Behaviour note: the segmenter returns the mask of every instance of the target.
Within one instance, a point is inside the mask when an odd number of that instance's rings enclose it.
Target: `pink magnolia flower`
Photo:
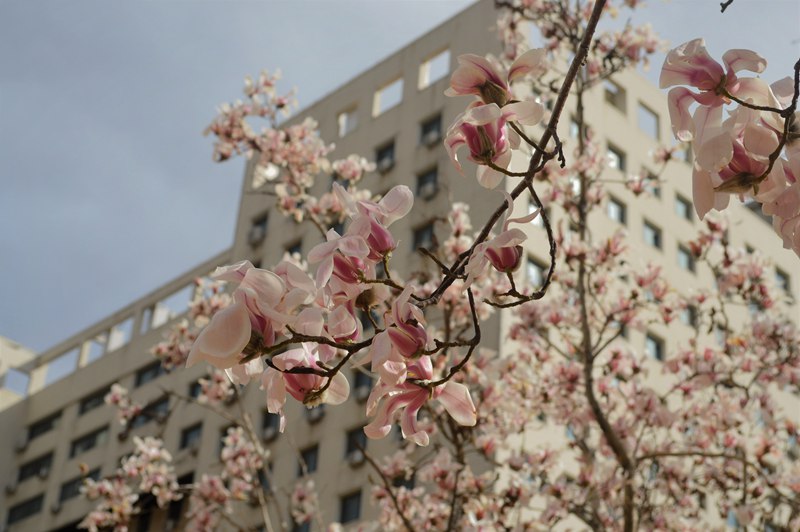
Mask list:
[[[500,272],[509,273],[517,269],[521,264],[523,253],[521,245],[527,238],[524,232],[518,228],[508,229],[511,222],[528,223],[539,215],[539,209],[525,216],[517,218],[510,218],[501,222],[503,230],[499,235],[487,241],[477,245],[466,267],[467,279],[463,288],[468,288],[485,269],[488,263]],[[504,214],[504,218],[509,217],[513,210],[513,200],[509,194],[505,193],[508,208]]]
[[[507,73],[497,62],[493,57],[483,57],[472,54],[466,54],[458,57],[459,66],[453,73],[451,80],[451,86],[445,92],[446,96],[476,95],[486,104],[492,103],[503,106],[513,99],[509,84],[514,81],[529,74],[536,75],[544,73],[546,66],[544,49],[532,49],[519,56],[512,64]]]
[[[674,133],[679,140],[686,141],[693,140],[705,128],[717,126],[722,118],[722,105],[730,102],[726,92],[743,100],[752,100],[756,103],[765,104],[769,101],[769,87],[763,82],[755,78],[738,78],[736,73],[744,69],[761,74],[766,67],[766,60],[754,52],[740,49],[730,50],[723,55],[724,67],[712,59],[708,53],[703,39],[694,39],[670,51],[662,68],[660,79],[660,87],[665,88],[677,85],[688,85],[701,91],[697,93],[683,87],[677,87],[670,90],[668,95],[670,116]],[[692,119],[689,113],[689,107],[694,102],[701,104]]]
[[[374,439],[384,438],[391,429],[394,417],[399,414],[401,418],[400,424],[403,436],[422,446],[429,444],[429,434],[418,425],[417,415],[420,409],[429,399],[436,398],[457,423],[466,426],[474,426],[477,420],[477,412],[466,385],[449,381],[443,385],[431,390],[408,382],[392,385],[382,382],[378,383],[370,395],[367,405],[367,414],[371,415],[377,411],[375,417],[364,429],[367,436]],[[424,380],[431,380],[433,375],[430,357],[423,356],[408,367],[408,375],[413,378]]]
[[[467,109],[465,113],[459,116],[449,129],[445,141],[445,146],[456,168],[461,172],[462,168],[457,155],[458,149],[465,144],[469,150],[469,159],[479,165],[477,176],[479,183],[486,188],[495,188],[503,179],[503,173],[488,166],[490,164],[505,169],[510,164],[512,156],[510,149],[519,147],[520,139],[517,133],[506,129],[507,120],[513,119],[513,114],[502,110],[495,104],[482,105],[478,104]]]
[[[330,385],[322,392],[327,383],[328,378],[309,373],[286,373],[294,368],[312,368],[319,369],[319,359],[317,354],[313,349],[316,344],[304,343],[300,348],[293,349],[272,357],[271,366],[264,373],[262,377],[262,387],[267,393],[267,408],[269,412],[281,415],[280,429],[282,433],[285,426],[285,418],[283,412],[287,392],[295,399],[310,407],[325,403],[336,405],[343,403],[348,397],[350,388],[346,377],[340,372],[335,374],[331,379]]]

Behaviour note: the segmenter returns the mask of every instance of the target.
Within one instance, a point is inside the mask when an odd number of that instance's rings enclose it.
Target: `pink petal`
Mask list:
[[[723,56],[723,63],[728,67],[728,71],[736,73],[742,70],[746,70],[757,73],[763,72],[767,65],[767,61],[757,53],[753,51],[745,49],[733,49],[727,51]]]
[[[508,80],[513,81],[521,77],[528,75],[536,75],[544,73],[546,66],[545,57],[546,53],[544,48],[529,50],[516,58],[509,69]]]
[[[541,121],[544,115],[544,109],[543,105],[535,101],[528,100],[507,104],[502,108],[504,117],[510,121],[517,121],[524,125],[536,125]]]
[[[247,271],[253,267],[252,263],[248,260],[245,260],[232,265],[218,267],[211,275],[212,278],[225,281],[234,282],[241,282]]]
[[[710,173],[696,166],[693,173],[693,201],[698,217],[702,220],[707,212],[713,208],[714,204],[714,191]]]
[[[477,172],[477,178],[480,185],[488,189],[494,189],[501,183],[504,177],[504,174],[489,167],[485,166],[479,166]]]
[[[343,403],[348,399],[350,390],[349,382],[345,376],[340,372],[334,375],[330,385],[326,391],[324,397],[324,402],[329,404],[336,405]]]
[[[406,216],[410,211],[413,206],[413,200],[414,196],[409,187],[402,185],[394,186],[378,203],[383,213],[383,220],[380,220],[386,228],[395,221]]]
[[[239,301],[215,314],[208,326],[201,332],[191,349],[187,361],[187,368],[193,365],[199,360],[205,360],[219,369],[224,369],[232,367],[237,363],[242,351],[249,341],[251,334],[250,318],[244,303]]]
[[[467,387],[460,383],[449,381],[443,386],[442,392],[437,398],[457,423],[464,426],[474,426],[477,421],[477,412]]]

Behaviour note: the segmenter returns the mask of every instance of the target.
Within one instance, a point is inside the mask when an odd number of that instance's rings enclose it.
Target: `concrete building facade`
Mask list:
[[[258,193],[252,163],[247,165],[232,247],[36,357],[24,353],[12,361],[13,371],[27,379],[24,394],[0,389],[0,480],[0,530],[20,531],[70,530],[93,506],[79,495],[81,463],[96,476],[110,475],[133,446],[131,435],[160,435],[173,455],[178,476],[185,480],[219,469],[219,441],[229,423],[200,406],[165,396],[165,390],[191,397],[196,391],[196,381],[208,371],[202,365],[165,373],[148,351],[183,313],[194,289],[194,278],[207,276],[215,267],[245,259],[269,268],[288,251],[306,252],[319,242],[319,235],[273,212],[267,196]],[[491,202],[474,179],[474,166],[466,166],[464,177],[454,169],[441,142],[447,128],[466,105],[465,99],[443,96],[459,54],[497,52],[492,2],[480,1],[301,111],[293,120],[311,116],[319,121],[322,138],[337,143],[335,157],[357,152],[377,162],[378,170],[367,177],[362,186],[380,194],[397,184],[406,184],[417,194],[413,213],[393,226],[393,232],[400,241],[393,265],[401,271],[417,267],[422,258],[413,252],[414,245],[440,232],[434,221],[446,215],[452,201],[469,202],[474,223],[481,224],[502,199],[497,193]],[[243,405],[256,423],[271,454],[272,494],[282,499],[298,477],[298,461],[302,456],[315,479],[325,521],[367,521],[376,514],[369,504],[368,469],[353,451],[353,442],[365,424],[364,395],[352,375],[352,399],[340,407],[308,410],[294,403],[287,406],[287,433],[277,437],[273,418],[264,414],[265,395],[252,383],[244,394]],[[671,283],[687,288],[710,286],[710,274],[693,270],[685,255],[685,244],[699,227],[691,203],[690,164],[681,162],[668,166],[658,196],[637,198],[620,186],[603,212],[594,213],[591,224],[599,237],[625,227],[633,255],[659,262]],[[586,103],[587,119],[612,158],[611,175],[620,179],[651,165],[649,153],[659,145],[671,142],[665,94],[636,73],[623,73],[610,85],[597,87]],[[775,263],[776,281],[784,287],[789,306],[800,297],[800,283],[791,277],[797,258],[783,249],[768,223],[749,208],[730,208],[732,243],[758,249]],[[114,382],[127,387],[133,399],[169,416],[152,416],[123,435],[113,409],[101,400]],[[140,531],[180,528],[185,502],[141,516],[135,525]],[[533,281],[547,260],[543,229],[532,222],[526,249],[529,259],[525,277]],[[644,332],[632,331],[628,340],[636,347],[665,350],[683,334],[660,326]],[[503,313],[483,331],[489,346],[505,350],[503,338],[513,316]],[[382,441],[370,441],[367,448],[378,457],[397,445],[391,436]],[[244,526],[258,523],[258,513],[244,505],[237,517]],[[571,137],[569,113],[564,114],[560,130],[563,139]],[[315,185],[321,191],[331,184],[324,178]]]

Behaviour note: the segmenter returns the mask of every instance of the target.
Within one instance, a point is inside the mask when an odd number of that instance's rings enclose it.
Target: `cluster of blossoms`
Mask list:
[[[170,453],[163,448],[163,442],[156,438],[148,437],[143,439],[134,437],[135,448],[133,453],[123,461],[120,467],[112,477],[96,481],[90,478],[84,479],[84,485],[80,490],[90,500],[101,499],[99,506],[84,518],[79,527],[88,529],[92,532],[96,532],[101,529],[112,529],[118,532],[127,531],[127,525],[136,512],[135,504],[142,492],[152,494],[159,508],[163,508],[172,501],[180,499],[179,486],[176,480]],[[137,483],[138,492],[134,493],[131,483]]]
[[[691,142],[694,153],[693,192],[697,213],[702,219],[710,209],[722,210],[728,205],[730,195],[737,194],[760,203],[763,213],[772,217],[776,232],[782,237],[785,247],[800,254],[800,185],[797,178],[800,173],[800,145],[796,131],[794,82],[788,77],[769,85],[757,77],[739,77],[742,71],[761,73],[766,67],[766,60],[754,52],[747,50],[730,50],[723,55],[723,66],[708,54],[703,39],[694,39],[670,51],[661,72],[660,84],[662,88],[671,87],[668,98],[673,131],[679,140]],[[739,104],[724,116],[723,111],[734,102]]]
[[[450,88],[444,93],[449,96],[473,96],[477,97],[449,128],[445,141],[446,147],[455,166],[461,171],[456,151],[463,145],[469,150],[469,160],[479,165],[477,174],[478,182],[486,188],[494,188],[502,181],[505,171],[511,162],[512,150],[520,147],[521,139],[517,129],[512,128],[508,125],[513,122],[529,126],[537,125],[543,117],[544,107],[535,100],[516,101],[511,89],[511,83],[527,76],[539,76],[546,70],[545,51],[541,49],[533,49],[523,54],[514,61],[507,71],[492,57],[482,57],[471,54],[463,55],[458,58],[459,66],[452,75]]]
[[[117,383],[113,383],[109,392],[104,398],[104,403],[118,407],[117,408],[119,423],[126,428],[130,421],[142,413],[142,406],[131,400],[128,394],[128,390]]]

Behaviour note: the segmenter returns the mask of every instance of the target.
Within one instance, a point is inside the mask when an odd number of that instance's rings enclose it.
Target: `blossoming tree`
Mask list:
[[[356,366],[377,378],[366,405],[368,438],[384,438],[397,423],[407,443],[389,458],[366,456],[378,476],[373,492],[381,529],[488,530],[581,526],[593,529],[696,530],[733,518],[743,526],[789,530],[800,526],[800,468],[788,458],[798,437],[798,421],[780,406],[780,396],[800,386],[800,340],[796,326],[780,314],[779,294],[767,279],[763,260],[730,247],[724,220],[710,215],[690,247],[694,259],[714,274],[716,288],[689,295],[668,285],[657,266],[632,263],[623,233],[597,236],[588,225],[591,212],[606,201],[609,187],[626,187],[639,196],[658,182],[641,176],[619,184],[603,174],[607,166],[585,115],[585,96],[595,85],[645,61],[661,43],[647,27],[597,32],[599,17],[618,8],[636,8],[637,1],[498,0],[497,26],[504,45],[502,58],[461,55],[446,94],[464,100],[464,111],[448,129],[444,146],[459,171],[464,157],[477,165],[477,180],[498,203],[492,215],[474,232],[467,205],[454,203],[447,219],[448,235],[437,249],[425,251],[431,271],[401,277],[392,269],[393,223],[410,213],[414,197],[408,187],[398,185],[379,198],[360,185],[374,165],[356,154],[334,162],[312,119],[284,127],[278,119],[292,107],[293,96],[276,93],[277,76],[266,73],[245,83],[246,101],[224,106],[207,131],[215,136],[216,160],[242,153],[254,158],[274,204],[283,214],[313,227],[324,240],[299,261],[289,256],[269,270],[245,262],[220,268],[185,322],[152,351],[170,368],[207,362],[215,370],[203,384],[199,400],[236,423],[224,438],[222,471],[181,487],[175,478],[169,454],[158,439],[135,439],[136,450],[111,478],[87,482],[85,494],[101,503],[82,523],[86,528],[124,528],[137,511],[138,493],[149,493],[160,507],[188,493],[190,529],[238,528],[231,504],[249,500],[260,506],[267,530],[317,519],[314,482],[303,477],[280,510],[269,503],[260,486],[269,474],[265,451],[248,417],[225,405],[241,386],[261,384],[267,408],[285,425],[285,402],[338,405],[349,398],[350,385],[343,369]],[[747,194],[761,203],[788,247],[799,250],[794,116],[798,78],[769,85],[739,73],[763,70],[764,60],[751,51],[730,51],[717,65],[698,39],[671,51],[662,71],[662,86],[685,85],[668,93],[675,137],[693,144],[696,214],[724,208],[731,194]],[[696,333],[656,365],[624,339],[627,329],[674,323],[680,315]],[[526,235],[520,225],[539,217],[548,237],[549,265],[539,286],[527,286],[518,274]],[[513,309],[516,318],[510,336],[519,348],[502,358],[482,346],[481,326],[496,309]],[[143,413],[119,387],[106,400],[118,406],[122,424]],[[556,135],[559,118],[569,106],[578,132],[573,146]],[[339,178],[332,190],[317,197],[310,192],[317,177],[332,172]],[[529,50],[523,29],[532,22],[540,29],[545,47]],[[568,431],[562,440],[544,441],[541,430],[557,426]],[[527,157],[526,171],[510,171],[513,155]],[[757,318],[744,317],[736,305],[759,308]],[[656,156],[666,166],[675,150],[664,147]],[[514,215],[524,200],[536,207],[528,215]],[[268,127],[256,132],[251,120],[265,119]],[[415,449],[433,442],[434,452],[421,455]],[[739,104],[723,121],[724,107]]]

